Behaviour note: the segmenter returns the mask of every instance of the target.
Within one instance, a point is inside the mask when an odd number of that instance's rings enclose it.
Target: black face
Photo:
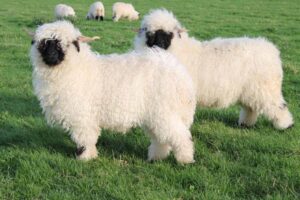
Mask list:
[[[166,32],[160,29],[155,32],[146,32],[146,39],[147,39],[146,43],[148,47],[153,47],[155,45],[161,48],[166,49],[171,45],[171,41],[173,37],[173,33],[171,32]]]
[[[62,48],[59,40],[55,39],[47,40],[43,39],[39,44],[38,49],[42,57],[44,62],[51,67],[52,67],[61,63],[64,59],[65,54]]]

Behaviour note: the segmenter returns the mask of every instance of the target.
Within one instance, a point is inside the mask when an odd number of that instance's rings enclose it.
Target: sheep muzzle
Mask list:
[[[168,49],[171,44],[171,41],[173,37],[173,33],[171,32],[166,32],[160,29],[154,32],[154,33],[149,31],[147,32],[146,33],[146,37],[147,41],[146,42],[147,46],[151,47],[156,46],[157,46],[163,49]]]
[[[49,66],[51,67],[55,66],[59,64],[64,60],[65,54],[62,48],[59,40],[55,39],[42,39],[38,46],[38,50],[40,53],[42,57],[44,62]]]

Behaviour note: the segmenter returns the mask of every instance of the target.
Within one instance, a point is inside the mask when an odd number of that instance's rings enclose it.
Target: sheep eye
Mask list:
[[[143,34],[142,33],[147,31],[147,28],[145,26],[144,28],[140,28],[139,30],[139,34]]]

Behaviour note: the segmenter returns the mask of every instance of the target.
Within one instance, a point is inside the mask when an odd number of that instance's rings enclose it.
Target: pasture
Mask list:
[[[109,0],[102,1],[106,9],[106,16],[103,22],[89,21],[85,19],[89,6],[94,1],[72,0],[56,1],[58,0],[40,1],[35,0],[9,1],[0,0],[1,5],[0,10],[0,199],[150,199],[300,199],[300,101],[300,5],[298,0],[281,1],[277,0],[252,0],[248,1],[218,0],[207,1],[201,0],[172,0],[166,1],[154,0],[148,1],[134,0],[130,1],[143,16],[152,8],[164,7],[172,11],[188,30],[189,34],[201,40],[207,40],[217,37],[261,36],[270,39],[280,50],[284,69],[283,94],[294,117],[295,126],[285,131],[275,130],[270,122],[261,116],[256,125],[250,128],[241,128],[237,126],[240,106],[233,106],[228,109],[220,110],[198,108],[191,131],[194,139],[196,151],[194,164],[184,166],[177,164],[174,158],[170,157],[166,160],[151,163],[147,162],[147,147],[151,143],[140,128],[132,129],[127,135],[113,134],[108,130],[104,131],[97,144],[99,157],[93,161],[83,162],[76,160],[74,153],[76,148],[67,133],[56,127],[48,127],[32,89],[31,77],[32,69],[28,55],[31,41],[23,29],[27,28],[33,31],[39,24],[54,21],[54,6],[59,3],[66,3],[75,9],[77,17],[73,22],[83,34],[90,36],[101,35],[101,40],[91,43],[94,50],[102,54],[123,53],[131,49],[135,33],[133,29],[139,28],[140,20],[132,22],[122,20],[117,23],[113,23],[111,7],[115,1]]]

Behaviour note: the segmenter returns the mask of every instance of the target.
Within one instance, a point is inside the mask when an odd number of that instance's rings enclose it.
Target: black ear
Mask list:
[[[76,48],[78,52],[80,52],[80,48],[79,43],[77,40],[75,40],[72,42],[73,44]]]

